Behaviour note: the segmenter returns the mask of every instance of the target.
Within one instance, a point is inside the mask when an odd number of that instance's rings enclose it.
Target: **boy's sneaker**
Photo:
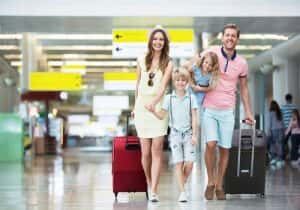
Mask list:
[[[215,193],[216,193],[217,200],[226,200],[226,195],[223,189],[216,189]]]
[[[179,198],[178,197],[178,202],[187,202],[187,196],[185,192],[181,192]]]
[[[153,193],[151,193],[150,200],[152,202],[159,202],[159,198],[157,194]]]

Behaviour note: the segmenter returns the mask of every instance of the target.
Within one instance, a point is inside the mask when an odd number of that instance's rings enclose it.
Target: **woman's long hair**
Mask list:
[[[163,74],[170,60],[169,53],[169,39],[164,29],[158,28],[159,29],[154,29],[151,33],[148,42],[148,51],[145,58],[146,70],[149,71],[151,67],[154,54],[154,51],[152,45],[154,37],[155,34],[159,32],[163,34],[164,40],[164,45],[161,52],[159,60],[159,67]]]
[[[278,104],[275,100],[272,100],[270,104],[269,112],[270,110],[270,112],[273,111],[275,112],[277,119],[277,120],[281,121],[282,119],[282,114],[280,108]]]

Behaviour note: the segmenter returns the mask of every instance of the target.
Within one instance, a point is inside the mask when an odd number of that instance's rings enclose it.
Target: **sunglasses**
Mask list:
[[[149,76],[148,85],[148,86],[152,87],[150,86],[153,86],[153,79],[155,75],[155,73],[153,72],[151,72],[147,75]]]

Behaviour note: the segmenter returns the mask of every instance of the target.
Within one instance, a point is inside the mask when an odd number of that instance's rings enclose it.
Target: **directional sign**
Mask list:
[[[142,29],[114,29],[113,32],[113,57],[120,58],[135,58],[147,51],[147,42],[150,30]],[[193,56],[194,52],[194,31],[191,29],[168,29],[167,32],[170,39],[170,57],[189,57]]]
[[[149,30],[143,29],[137,29],[139,30],[131,29],[116,29],[114,30],[113,31],[113,42],[116,43],[146,43],[148,38]]]
[[[78,73],[72,73],[50,72],[30,72],[30,81],[29,88],[30,90],[49,91],[61,91],[59,90],[72,91],[81,90],[82,80],[81,75]]]

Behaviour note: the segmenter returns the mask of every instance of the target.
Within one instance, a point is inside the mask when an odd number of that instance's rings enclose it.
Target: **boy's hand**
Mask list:
[[[154,111],[154,109],[148,104],[147,104],[144,106],[148,111],[153,113]]]
[[[192,145],[196,145],[197,143],[197,137],[193,135],[192,134],[192,138],[191,141]]]

